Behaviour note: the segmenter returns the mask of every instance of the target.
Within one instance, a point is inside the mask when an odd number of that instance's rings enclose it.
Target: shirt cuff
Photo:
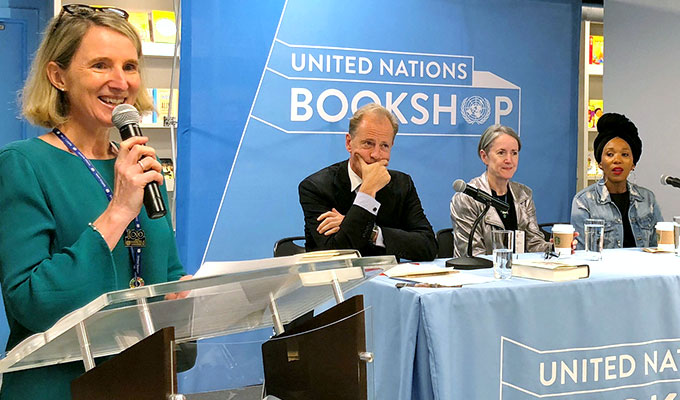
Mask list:
[[[381,204],[374,198],[362,192],[357,192],[354,204],[364,209],[372,214],[376,217]],[[378,233],[377,237],[375,241],[375,246],[381,247],[385,248],[382,230],[379,226],[378,229]]]
[[[380,203],[375,199],[369,195],[362,192],[357,192],[357,194],[353,204],[354,204],[364,209],[372,214],[376,216],[380,207]]]

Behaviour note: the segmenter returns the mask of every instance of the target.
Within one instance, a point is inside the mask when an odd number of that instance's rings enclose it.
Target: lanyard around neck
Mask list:
[[[92,163],[58,128],[54,128],[52,131],[66,146],[74,154],[79,157],[102,188],[108,200],[110,202],[113,196],[110,188],[101,175],[97,170]],[[141,276],[141,265],[142,247],[129,246],[131,258],[133,262],[132,269],[133,277],[130,282],[130,287],[132,288],[142,286],[145,284]],[[135,234],[140,234],[144,236],[138,216],[134,218]]]

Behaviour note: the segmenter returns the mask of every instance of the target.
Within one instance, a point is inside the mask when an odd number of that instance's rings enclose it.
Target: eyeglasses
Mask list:
[[[64,12],[74,15],[86,16],[90,16],[97,12],[112,13],[121,17],[127,20],[129,16],[128,12],[122,9],[113,7],[103,6],[92,6],[81,4],[68,4],[63,6],[59,17],[61,18]]]
[[[53,31],[59,26],[65,13],[76,16],[89,17],[93,15],[97,12],[111,13],[127,20],[129,16],[128,12],[119,8],[103,6],[93,6],[82,4],[68,4],[63,6],[61,11],[57,18],[57,21],[54,26]]]
[[[554,246],[551,245],[549,249],[547,249],[544,253],[544,259],[547,260],[548,260],[554,257],[559,257],[559,256],[554,250]]]

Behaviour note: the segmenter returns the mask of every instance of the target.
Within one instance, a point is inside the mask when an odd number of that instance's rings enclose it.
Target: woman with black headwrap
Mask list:
[[[628,181],[629,174],[636,166],[642,152],[642,145],[636,126],[624,115],[613,113],[605,113],[598,121],[597,126],[598,134],[594,142],[595,158],[603,172],[603,179],[577,193],[572,201],[571,222],[577,232],[583,233],[584,223],[587,218],[598,218],[605,220],[604,248],[639,247],[657,246],[655,224],[663,219],[660,208],[652,191]],[[583,235],[577,237],[579,250],[584,248]]]

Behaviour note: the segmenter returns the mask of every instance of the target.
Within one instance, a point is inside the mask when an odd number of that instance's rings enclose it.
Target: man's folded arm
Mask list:
[[[305,180],[299,184],[299,196],[305,220],[305,229],[315,242],[306,244],[307,250],[350,249],[355,249],[359,250],[368,245],[376,217],[372,213],[357,205],[353,205],[346,214],[338,232],[327,236],[318,232],[317,228],[321,222],[316,220],[320,215],[336,206],[330,202],[330,196],[323,196],[312,182]]]

